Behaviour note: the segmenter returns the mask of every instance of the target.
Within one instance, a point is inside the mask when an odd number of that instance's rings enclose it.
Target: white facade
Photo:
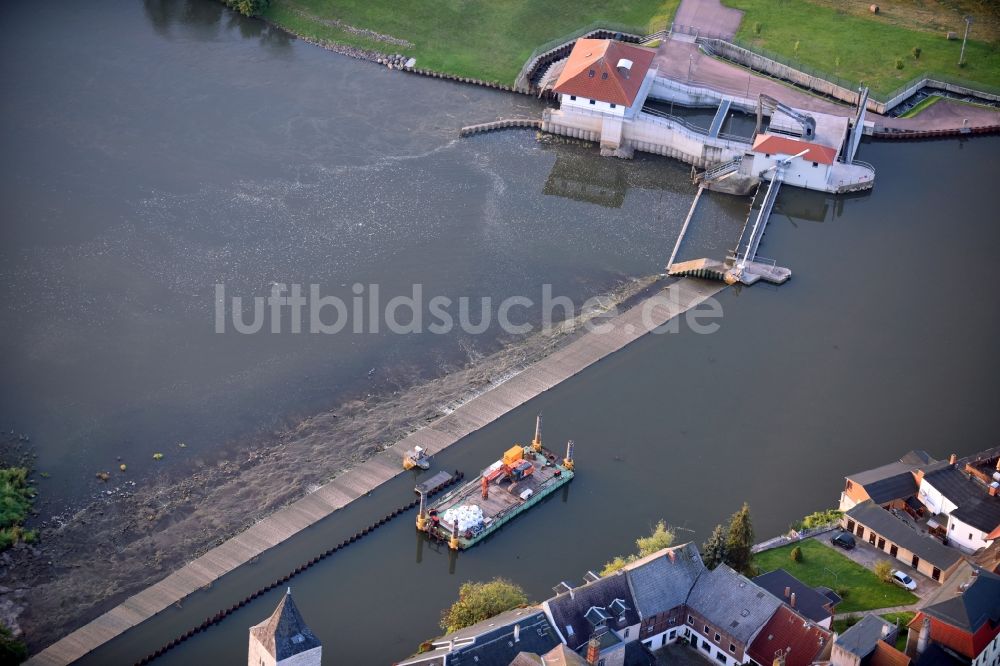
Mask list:
[[[961,521],[953,516],[949,516],[947,531],[949,542],[958,546],[971,552],[984,548],[994,543],[986,539],[988,533]]]
[[[929,509],[932,514],[943,514],[948,515],[958,507],[936,489],[925,479],[923,479],[918,490],[918,499]]]
[[[1000,634],[992,640],[976,658],[972,660],[972,666],[997,666],[1000,662]]]
[[[828,190],[832,165],[818,162],[809,161],[804,157],[799,157],[791,160],[788,166],[784,168],[783,177],[784,183],[814,190]],[[774,166],[780,160],[791,158],[793,156],[778,153],[774,154],[754,153],[751,173],[757,174]],[[764,176],[769,179],[774,170]]]
[[[565,94],[560,94],[560,103],[562,107],[570,107],[577,108],[623,117],[627,107],[597,100]]]
[[[992,541],[986,539],[989,533],[967,524],[951,515],[958,507],[925,479],[921,483],[918,490],[918,499],[934,514],[943,514],[948,516],[948,523],[946,529],[949,542],[963,549],[972,552],[991,545]]]

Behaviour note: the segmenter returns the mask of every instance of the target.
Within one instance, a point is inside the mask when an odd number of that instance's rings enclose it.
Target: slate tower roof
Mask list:
[[[306,624],[294,602],[289,588],[270,617],[264,621],[250,628],[250,632],[278,662],[293,656],[321,646],[321,643]]]

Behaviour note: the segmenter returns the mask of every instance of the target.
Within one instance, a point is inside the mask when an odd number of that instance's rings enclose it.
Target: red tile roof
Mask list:
[[[895,647],[891,646],[881,639],[875,644],[875,649],[868,659],[867,666],[909,666],[912,660],[903,653],[898,651]]]
[[[758,134],[753,145],[753,150],[759,153],[788,155],[789,156],[796,155],[805,150],[809,151],[801,159],[826,164],[832,164],[835,160],[838,151],[834,148],[789,137],[780,136],[772,134]]]
[[[747,654],[759,664],[773,664],[777,651],[783,651],[786,655],[785,666],[807,666],[812,663],[819,652],[831,639],[830,633],[797,614],[786,605],[781,605],[748,648]]]
[[[557,93],[573,95],[631,107],[653,60],[655,51],[614,40],[600,39],[578,39],[554,88]],[[627,75],[618,70],[618,63],[624,59],[633,63]]]

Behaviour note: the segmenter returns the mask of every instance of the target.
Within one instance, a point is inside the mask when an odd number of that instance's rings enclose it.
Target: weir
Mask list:
[[[328,517],[341,508],[403,472],[401,461],[405,452],[418,445],[434,455],[595,363],[717,294],[725,286],[694,280],[680,280],[598,327],[586,331],[574,340],[506,381],[475,397],[432,424],[420,429],[378,454],[214,548],[33,656],[27,664],[53,666],[71,663],[194,593],[204,589],[225,575],[294,535]]]

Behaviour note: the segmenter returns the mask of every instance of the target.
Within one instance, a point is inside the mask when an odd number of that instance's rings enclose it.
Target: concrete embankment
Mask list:
[[[418,444],[435,454],[502,416],[718,293],[725,286],[692,279],[682,279],[617,316],[601,323],[517,375],[470,400],[432,424],[415,432],[384,451],[192,561],[154,585],[139,593],[35,655],[28,663],[50,665],[70,663],[205,587],[295,534],[318,522],[402,472],[401,459],[405,451]]]

